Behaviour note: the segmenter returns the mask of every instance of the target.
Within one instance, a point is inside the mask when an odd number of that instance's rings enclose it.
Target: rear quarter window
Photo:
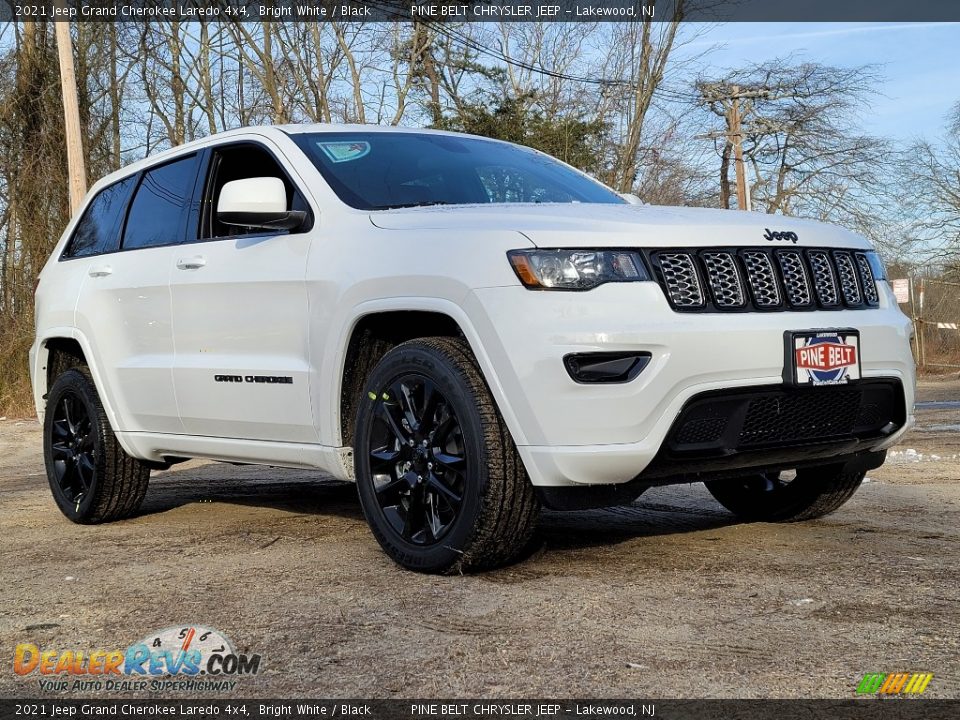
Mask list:
[[[77,226],[63,254],[64,258],[83,257],[116,251],[119,246],[120,231],[125,210],[137,176],[131,176],[106,187],[95,196],[88,206]]]

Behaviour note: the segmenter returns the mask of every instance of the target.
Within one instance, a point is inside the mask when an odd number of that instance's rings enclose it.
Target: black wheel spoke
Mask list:
[[[408,384],[402,381],[394,384],[390,389],[391,394],[398,404],[406,422],[407,426],[411,432],[416,431],[419,426],[419,419],[416,413],[416,407],[412,397],[410,388]]]
[[[435,430],[433,436],[433,442],[434,446],[443,447],[450,433],[457,427],[457,423],[455,417],[448,413],[444,419],[440,421]]]
[[[435,461],[445,468],[457,473],[462,472],[466,461],[463,457],[443,452],[435,452],[433,455]]]
[[[66,494],[76,493],[79,478],[78,475],[77,464],[73,458],[65,464],[63,473],[59,479],[60,486]]]
[[[76,427],[71,416],[72,415],[73,403],[69,395],[63,398],[63,415],[69,435],[74,436],[76,435]]]
[[[93,477],[95,470],[95,465],[92,457],[88,454],[77,455],[77,469],[80,480],[85,490],[89,489],[92,483]]]
[[[422,504],[418,495],[411,494],[404,518],[403,533],[406,538],[413,540],[415,536],[421,532],[423,523],[423,511]]]
[[[404,477],[390,479],[389,480],[376,488],[376,492],[380,496],[396,495],[398,491],[410,486]]]
[[[405,535],[404,530],[406,523],[406,511],[398,504],[392,505],[382,506],[381,509],[389,524],[399,533]]]
[[[66,462],[73,458],[74,452],[63,443],[56,443],[51,445],[51,451],[54,461]]]
[[[445,483],[435,474],[431,472],[427,479],[427,483],[428,487],[434,490],[446,500],[452,509],[458,509],[462,501],[461,495],[451,488]]]
[[[372,432],[368,453],[375,500],[389,527],[407,542],[417,545],[432,545],[440,542],[458,518],[461,511],[469,464],[461,426],[452,407],[433,380],[417,374],[409,374],[398,378],[376,394],[381,400],[373,413],[378,423],[386,428]]]
[[[418,430],[425,435],[431,432],[434,424],[436,412],[442,400],[442,397],[431,380],[426,380],[423,384],[423,401]]]
[[[403,429],[402,425],[398,422],[391,410],[392,406],[385,401],[379,404],[378,416],[388,427],[393,435],[402,444],[408,444],[411,439],[410,433]]]
[[[96,435],[93,428],[93,423],[84,400],[80,397],[68,392],[63,395],[53,409],[53,416],[49,446],[50,457],[53,462],[54,478],[65,500],[72,505],[79,506],[83,499],[93,488],[96,477]]]
[[[55,419],[52,424],[53,437],[57,442],[69,438],[70,434],[66,421],[62,419]]]
[[[395,464],[399,461],[401,454],[399,450],[381,448],[383,449],[371,451],[370,456],[372,469],[376,470],[385,468]]]

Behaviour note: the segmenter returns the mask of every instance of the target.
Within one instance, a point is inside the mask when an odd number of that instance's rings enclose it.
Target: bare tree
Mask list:
[[[703,106],[724,120],[724,128],[713,136],[719,138],[721,206],[728,206],[730,195],[728,173],[731,145],[729,100],[734,86],[739,88],[744,155],[753,175],[750,188],[755,207],[765,212],[807,216],[836,221],[852,226],[861,226],[875,216],[885,196],[893,152],[888,141],[860,134],[857,129],[877,76],[872,67],[836,68],[814,63],[794,64],[788,59],[745,68],[718,80],[701,79],[697,84]]]
[[[938,262],[946,265],[953,276],[960,276],[960,103],[957,103],[949,117],[944,137],[938,142],[924,140],[917,143],[905,154],[903,163],[906,188],[912,191],[906,196],[915,219],[912,230],[914,235],[933,257]]]
[[[646,18],[641,22],[614,25],[611,30],[612,35],[606,67],[619,69],[614,78],[623,81],[621,85],[625,90],[619,101],[622,111],[622,130],[608,178],[608,183],[622,192],[631,192],[638,172],[640,152],[645,121],[655,95],[665,78],[668,64],[686,8],[685,0],[675,0],[670,20]]]

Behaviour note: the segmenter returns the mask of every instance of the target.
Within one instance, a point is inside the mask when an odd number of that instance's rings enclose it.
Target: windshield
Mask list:
[[[304,133],[291,136],[310,158],[341,200],[356,209],[373,210],[434,205],[512,203],[594,203],[621,204],[626,202],[616,193],[548,156],[524,147],[483,139],[445,135],[387,132],[361,133]]]

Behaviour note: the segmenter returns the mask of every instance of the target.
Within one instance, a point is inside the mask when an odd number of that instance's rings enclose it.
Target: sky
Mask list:
[[[932,140],[944,132],[945,119],[951,108],[960,101],[960,23],[762,23],[740,22],[711,27],[680,52],[687,53],[710,51],[700,62],[707,72],[737,67],[789,55],[802,59],[843,67],[876,64],[883,79],[877,87],[880,94],[863,117],[863,131],[868,134],[889,137],[905,143],[922,136]]]

